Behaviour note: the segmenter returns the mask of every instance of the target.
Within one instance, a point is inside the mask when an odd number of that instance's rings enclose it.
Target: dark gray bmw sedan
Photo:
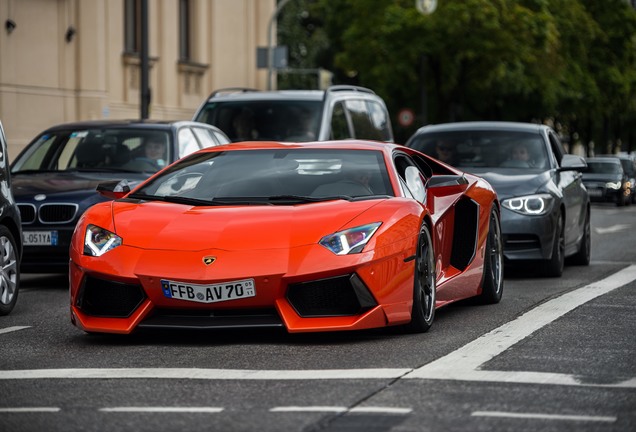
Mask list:
[[[448,164],[485,178],[495,189],[502,206],[501,221],[505,261],[507,265],[523,262],[538,263],[543,276],[560,277],[567,257],[569,263],[577,265],[589,265],[591,245],[590,224],[590,202],[587,191],[582,182],[581,172],[587,165],[582,157],[566,153],[557,133],[549,126],[531,123],[503,122],[460,122],[425,126],[421,128],[407,141],[406,145],[436,158]]]

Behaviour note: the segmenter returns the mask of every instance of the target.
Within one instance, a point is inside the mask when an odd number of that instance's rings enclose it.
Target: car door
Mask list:
[[[556,183],[562,194],[565,208],[565,239],[566,255],[576,251],[567,250],[575,246],[583,233],[587,208],[587,192],[582,183],[582,172],[569,170],[556,173]],[[549,131],[548,134],[550,149],[554,156],[558,165],[561,166],[561,160],[565,152],[559,138],[553,131]]]

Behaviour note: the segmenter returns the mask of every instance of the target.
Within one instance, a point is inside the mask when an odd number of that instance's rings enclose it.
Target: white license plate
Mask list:
[[[54,230],[50,231],[23,231],[23,244],[26,246],[58,246],[58,232]]]
[[[598,197],[602,196],[602,190],[600,189],[589,189],[588,192],[589,196]]]
[[[161,280],[161,284],[163,292],[166,297],[202,303],[209,303],[253,297],[256,295],[254,279],[246,279],[210,285],[191,284],[191,283],[166,280]]]

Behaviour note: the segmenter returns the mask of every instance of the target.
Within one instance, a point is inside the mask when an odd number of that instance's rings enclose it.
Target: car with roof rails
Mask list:
[[[385,103],[382,98],[370,89],[352,85],[335,85],[323,90],[291,90],[263,91],[247,88],[227,88],[214,91],[198,109],[194,115],[193,120],[214,125],[224,131],[233,142],[244,141],[270,141],[297,142],[356,139],[393,142],[394,138],[390,117]]]

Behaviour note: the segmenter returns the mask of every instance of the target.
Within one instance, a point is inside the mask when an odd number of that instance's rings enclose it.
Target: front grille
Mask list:
[[[287,299],[301,317],[349,316],[359,314],[377,305],[377,303],[357,274],[343,276],[290,285],[287,294]]]
[[[139,324],[138,328],[161,329],[218,329],[241,328],[282,328],[284,326],[282,321],[274,309],[252,309],[230,310],[188,309],[155,309],[152,315],[147,318]]]
[[[36,209],[35,205],[31,204],[18,204],[19,209],[21,217],[21,222],[24,224],[30,224],[35,222],[36,216]]]
[[[75,218],[78,208],[78,204],[42,204],[39,209],[39,218],[42,223],[69,223]]]
[[[105,280],[87,276],[84,283],[77,301],[77,307],[87,315],[103,317],[117,317],[122,318],[130,316],[145,299],[145,294],[140,285],[127,284],[113,281]]]

